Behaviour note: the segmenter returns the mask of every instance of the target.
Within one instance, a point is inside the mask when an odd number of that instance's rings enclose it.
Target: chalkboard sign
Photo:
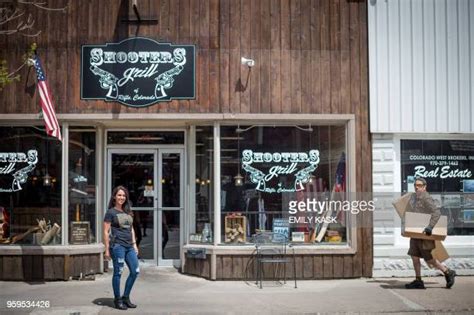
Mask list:
[[[142,107],[151,105],[155,103],[175,99],[195,99],[195,45],[173,45],[169,43],[160,43],[150,38],[134,37],[122,41],[118,43],[108,43],[104,45],[83,45],[81,56],[81,99],[90,100],[95,100],[99,99],[107,101],[117,102],[134,107]]]
[[[70,244],[89,244],[90,242],[90,222],[72,222],[71,225],[71,229],[70,231],[71,235],[70,240]]]

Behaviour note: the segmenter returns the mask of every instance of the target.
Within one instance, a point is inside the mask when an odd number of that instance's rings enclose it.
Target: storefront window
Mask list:
[[[192,243],[212,243],[214,218],[212,194],[213,190],[213,126],[200,126],[196,128],[196,158],[195,162],[196,168],[195,177],[195,191],[196,195],[195,200],[195,224],[193,233],[189,236]]]
[[[54,138],[48,137],[43,127],[29,126],[31,127],[0,127],[0,133],[3,137],[0,152],[0,244],[53,245],[61,243],[61,170],[62,164],[61,143]]]
[[[427,189],[441,208],[441,213],[448,216],[448,235],[474,235],[474,141],[466,140],[401,140],[401,152],[402,192],[413,192],[415,177],[424,177],[427,182]]]
[[[347,242],[346,213],[341,211],[339,206],[326,207],[329,201],[341,200],[345,199],[346,185],[346,125],[332,126],[289,126],[273,127],[240,125],[240,126],[221,126],[221,171],[222,243],[235,245],[252,243],[252,235],[260,231],[271,231],[285,235],[290,242],[305,244],[326,243],[341,244]],[[334,218],[331,222],[328,217]]]
[[[71,127],[69,131],[69,224],[69,244],[87,244],[96,242],[96,144],[96,135],[95,131],[89,131]]]

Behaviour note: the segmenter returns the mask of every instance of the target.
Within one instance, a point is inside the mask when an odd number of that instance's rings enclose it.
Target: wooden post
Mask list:
[[[63,276],[65,281],[69,280],[70,275],[71,277],[70,267],[71,263],[70,259],[70,255],[65,255],[64,258],[64,272]]]

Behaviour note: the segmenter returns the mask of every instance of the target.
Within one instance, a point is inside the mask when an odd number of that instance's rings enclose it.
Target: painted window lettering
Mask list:
[[[299,191],[304,189],[303,184],[308,182],[313,171],[315,171],[319,163],[319,150],[310,150],[308,153],[304,152],[256,152],[247,149],[242,152],[242,168],[250,174],[250,180],[257,185],[256,190],[269,193],[278,193]],[[278,179],[280,175],[289,175],[293,173],[294,179],[293,185],[284,187],[282,183],[278,182],[275,187],[267,187],[272,180]],[[253,163],[278,163],[288,163],[281,165],[274,165],[269,168],[266,173],[256,167],[252,166]],[[308,163],[308,166],[302,168],[297,164]]]
[[[309,155],[305,152],[277,152],[273,153],[267,152],[254,152],[251,150],[244,150],[242,153],[242,163],[258,163],[267,162],[265,163],[274,162],[286,162],[284,163],[293,162],[315,162],[319,163],[319,150],[313,150],[309,151]]]
[[[22,184],[26,183],[29,173],[34,170],[38,161],[38,151],[31,149],[26,154],[22,152],[0,152],[0,172],[0,176],[11,176],[11,187],[0,187],[0,192],[13,192],[18,191],[22,189]],[[24,167],[19,167],[17,163],[27,163],[28,165]]]
[[[438,177],[443,179],[446,178],[472,178],[472,171],[468,169],[461,170],[459,169],[453,169],[449,166],[437,167],[428,171],[425,166],[419,165],[414,167],[415,173],[415,177],[419,176],[420,177],[427,177],[436,178]]]

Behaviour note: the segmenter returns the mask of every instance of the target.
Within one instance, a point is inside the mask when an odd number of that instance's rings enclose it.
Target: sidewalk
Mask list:
[[[291,281],[284,285],[267,281],[261,290],[253,282],[233,281],[210,281],[180,274],[171,268],[142,267],[141,273],[132,293],[131,300],[140,306],[134,310],[120,311],[112,308],[113,304],[111,282],[111,273],[97,276],[95,281],[79,281],[36,283],[14,282],[0,282],[0,314],[123,314],[127,313],[140,314],[289,314],[314,313],[407,313],[474,314],[474,277],[457,277],[453,289],[445,289],[445,277],[424,278],[427,290],[406,290],[403,285],[413,279],[405,278],[400,279],[394,278],[300,281],[296,290]],[[48,309],[35,308],[16,310],[6,309],[8,300],[33,301],[48,301],[52,306]]]

